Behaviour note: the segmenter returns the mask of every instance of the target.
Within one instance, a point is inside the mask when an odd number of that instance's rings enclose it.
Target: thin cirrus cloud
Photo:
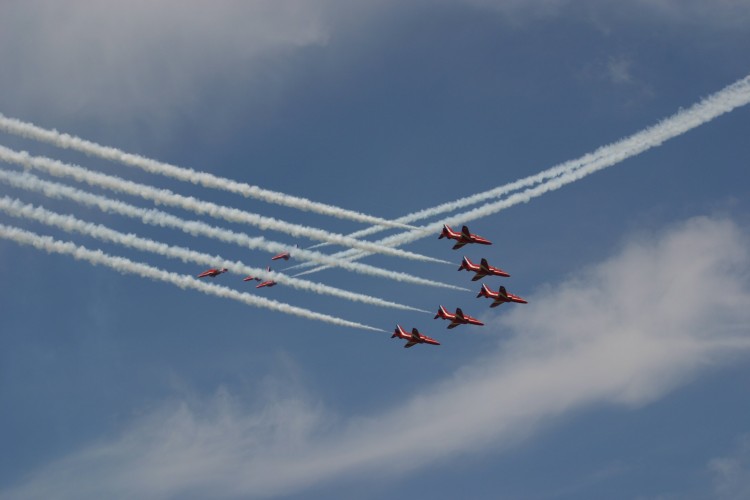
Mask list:
[[[635,236],[615,255],[533,295],[528,306],[508,307],[496,319],[485,318],[487,326],[481,335],[498,337],[496,347],[456,372],[383,411],[365,417],[334,415],[302,393],[267,402],[263,407],[250,410],[226,392],[195,407],[187,403],[171,403],[132,424],[115,440],[93,444],[37,471],[14,489],[3,492],[3,497],[110,498],[118,496],[163,498],[211,491],[212,497],[275,496],[301,491],[316,484],[357,477],[365,481],[394,478],[452,454],[507,449],[570,412],[605,403],[632,409],[654,401],[703,372],[739,359],[750,351],[750,292],[748,288],[750,257],[746,231],[727,218],[699,217],[656,234]]]
[[[750,433],[738,437],[734,450],[725,456],[712,458],[708,463],[708,469],[713,474],[714,492],[715,498],[722,500],[741,500],[750,497]]]
[[[178,112],[194,101],[205,83],[231,70],[234,79],[240,79],[246,85],[263,65],[265,56],[300,47],[325,44],[329,36],[321,3],[296,0],[262,0],[250,2],[149,1],[105,2],[76,1],[61,3],[38,0],[5,3],[0,18],[0,55],[4,68],[0,75],[0,82],[8,91],[9,103],[22,102],[26,107],[41,106],[65,112],[87,112],[107,116],[114,112],[128,116],[146,111],[151,118],[155,108],[167,113]]]

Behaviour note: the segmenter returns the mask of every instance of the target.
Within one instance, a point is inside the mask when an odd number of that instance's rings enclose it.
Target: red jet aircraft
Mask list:
[[[510,274],[499,268],[489,265],[488,261],[484,258],[481,259],[481,263],[478,265],[470,261],[471,260],[464,256],[462,262],[458,270],[465,270],[476,273],[472,280],[475,281],[489,275],[505,277],[510,277]]]
[[[277,260],[282,259],[288,261],[291,257],[291,253],[287,251],[278,254],[271,258],[271,260]],[[295,248],[298,248],[298,245],[295,245]]]
[[[228,270],[227,268],[217,269],[212,268],[210,269],[205,271],[198,275],[196,276],[199,278],[207,277],[211,277],[212,278],[217,276],[220,274],[227,272]]]
[[[446,238],[456,240],[457,242],[453,247],[454,250],[458,249],[469,243],[475,243],[487,245],[492,245],[490,241],[470,232],[467,226],[463,226],[461,232],[454,232],[449,226],[445,225],[438,239]]]
[[[275,286],[278,282],[271,280],[267,280],[260,283],[256,286],[256,288],[269,287]],[[271,270],[270,266],[268,266],[266,271],[270,272]],[[257,280],[255,281],[260,281],[260,278],[251,278]],[[247,277],[250,278],[252,277]]]
[[[405,348],[409,348],[417,344],[424,343],[435,345],[440,345],[440,343],[433,339],[419,332],[417,328],[413,328],[411,333],[405,332],[399,324],[397,326],[391,338],[399,338],[407,340],[407,342],[404,346]]]
[[[449,312],[441,305],[434,319],[440,318],[452,321],[447,328],[451,329],[463,324],[471,324],[481,326],[485,325],[475,318],[464,314],[460,308],[457,308],[455,314]]]
[[[272,280],[268,280],[260,283],[255,287],[257,288],[268,287],[272,287],[276,285],[278,283],[277,282]]]
[[[481,289],[477,297],[487,297],[495,300],[489,307],[495,307],[507,302],[512,302],[524,304],[528,303],[526,300],[518,296],[507,292],[504,286],[500,286],[499,291],[495,292],[490,289],[486,284],[483,284]]]

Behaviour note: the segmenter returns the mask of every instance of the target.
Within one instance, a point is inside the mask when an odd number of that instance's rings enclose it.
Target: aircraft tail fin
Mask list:
[[[440,305],[438,310],[437,313],[433,319],[444,318],[446,317],[446,312],[443,306],[441,305]]]

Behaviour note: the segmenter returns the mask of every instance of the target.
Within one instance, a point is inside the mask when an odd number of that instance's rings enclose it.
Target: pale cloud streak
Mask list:
[[[343,477],[365,481],[393,478],[453,454],[486,451],[502,452],[569,412],[607,403],[633,409],[653,401],[702,374],[746,355],[750,348],[750,311],[748,235],[727,219],[696,218],[660,234],[642,234],[625,244],[617,255],[531,295],[529,306],[503,306],[499,316],[488,316],[485,334],[498,337],[496,348],[456,372],[381,412],[360,417],[334,416],[304,395],[287,395],[253,410],[210,400],[200,410],[184,404],[171,404],[125,429],[119,438],[91,445],[33,473],[18,489],[4,492],[4,497],[95,498],[116,495],[161,498],[211,491],[212,497],[279,496]]]
[[[750,497],[750,433],[739,437],[735,450],[726,456],[711,459],[708,464],[708,468],[713,475],[714,485],[714,493],[716,498],[724,500],[741,500]]]
[[[4,2],[0,9],[0,59],[3,63],[0,81],[10,102],[22,102],[26,110],[37,106],[64,113],[82,113],[102,117],[135,118],[141,112],[140,120],[157,118],[156,109],[165,118],[180,114],[200,100],[202,87],[218,78],[247,88],[252,82],[272,89],[279,84],[278,68],[266,59],[280,59],[286,52],[302,47],[326,44],[329,34],[322,3],[299,0],[271,0],[208,2],[175,0],[112,2],[30,0],[26,2]]]

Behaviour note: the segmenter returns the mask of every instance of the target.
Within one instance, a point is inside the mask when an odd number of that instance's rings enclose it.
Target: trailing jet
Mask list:
[[[463,324],[471,324],[481,326],[485,325],[475,318],[464,314],[460,308],[457,308],[455,314],[448,312],[441,304],[434,319],[440,318],[451,321],[447,328],[451,329]]]
[[[199,278],[210,277],[212,278],[217,276],[220,274],[227,272],[228,270],[227,268],[217,269],[212,268],[210,269],[205,271],[196,276]]]
[[[278,284],[277,283],[277,282],[272,280],[268,280],[260,283],[255,287],[257,288],[268,287],[272,287]]]
[[[448,225],[444,225],[441,233],[438,239],[446,238],[456,240],[457,242],[453,247],[454,250],[458,249],[469,243],[475,243],[487,245],[492,245],[490,241],[470,232],[467,226],[463,225],[461,232],[454,232]]]
[[[273,280],[265,280],[267,281],[263,281],[256,286],[256,288],[269,287],[276,286],[277,282]],[[270,272],[271,270],[270,266],[268,266],[266,271]],[[260,281],[260,278],[252,278],[258,281]]]
[[[481,289],[477,297],[487,297],[495,300],[489,307],[495,307],[507,302],[512,302],[525,304],[529,303],[526,300],[518,296],[507,292],[504,286],[500,286],[499,291],[495,292],[490,289],[486,284],[483,284]]]
[[[409,348],[417,344],[425,343],[435,345],[440,345],[440,343],[433,339],[419,332],[417,328],[413,328],[411,334],[404,331],[400,325],[397,325],[391,338],[399,338],[407,340],[407,342],[404,346],[405,348]]]
[[[505,277],[510,277],[510,274],[497,267],[489,265],[488,261],[484,258],[482,258],[479,265],[472,262],[466,257],[464,257],[458,270],[465,270],[476,273],[472,280],[475,281],[489,275]]]

